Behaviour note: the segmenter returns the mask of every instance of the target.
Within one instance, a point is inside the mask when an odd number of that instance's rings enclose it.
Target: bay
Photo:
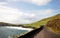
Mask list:
[[[33,29],[28,29],[20,27],[12,27],[6,26],[4,27],[0,27],[0,38],[9,38],[14,36],[19,35],[22,33],[27,32]]]

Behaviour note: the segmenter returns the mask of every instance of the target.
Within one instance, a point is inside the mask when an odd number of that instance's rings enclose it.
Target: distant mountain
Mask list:
[[[11,26],[9,25],[13,26],[13,24],[2,22],[0,22],[0,26]]]
[[[29,27],[33,27],[38,28],[42,25],[46,25],[46,23],[50,20],[59,18],[60,20],[60,14],[57,14],[57,15],[47,18],[41,20],[37,22],[30,24],[26,24],[25,26]]]
[[[15,26],[20,27],[18,26],[22,26],[24,25],[19,25],[13,24],[2,22],[0,22],[0,26]]]

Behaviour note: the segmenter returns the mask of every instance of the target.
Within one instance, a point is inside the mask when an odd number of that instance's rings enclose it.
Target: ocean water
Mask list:
[[[27,30],[15,29],[13,27],[11,28],[4,27],[0,27],[0,38],[9,38],[14,36],[19,35],[24,32],[28,32],[28,30]]]

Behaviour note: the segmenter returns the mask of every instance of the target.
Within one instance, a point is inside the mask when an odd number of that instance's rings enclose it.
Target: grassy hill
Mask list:
[[[57,15],[47,18],[41,20],[37,22],[30,24],[26,24],[25,26],[29,27],[33,27],[38,28],[42,25],[46,25],[46,23],[50,20],[59,18],[60,20],[60,14],[57,14]]]
[[[14,26],[21,27],[19,26],[26,28],[34,28],[32,29],[38,28],[42,25],[46,25],[46,23],[50,20],[59,18],[60,20],[60,14],[57,14],[57,15],[50,17],[46,18],[36,22],[30,24],[26,24],[18,25],[7,23],[0,22],[0,26]]]

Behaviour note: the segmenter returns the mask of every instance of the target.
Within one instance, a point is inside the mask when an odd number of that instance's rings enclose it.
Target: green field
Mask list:
[[[42,25],[46,25],[46,23],[50,20],[59,18],[60,20],[60,14],[57,14],[57,15],[46,18],[43,19],[39,21],[29,24],[25,24],[25,26],[29,27],[33,27],[38,28]]]

